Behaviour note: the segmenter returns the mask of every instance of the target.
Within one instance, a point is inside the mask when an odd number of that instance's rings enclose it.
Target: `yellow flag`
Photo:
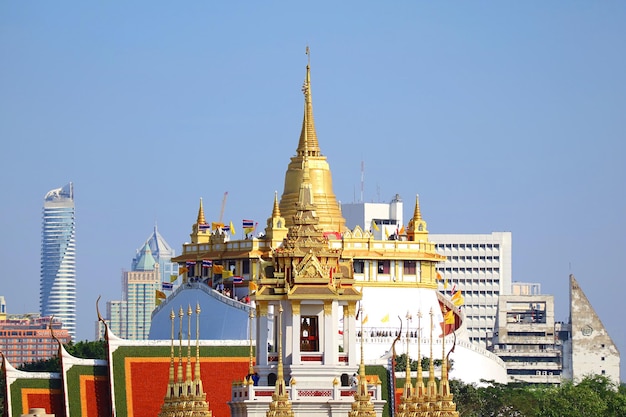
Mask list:
[[[380,230],[378,226],[374,220],[372,220],[371,225],[372,228],[377,231],[381,231]]]
[[[448,287],[448,279],[446,278],[444,282],[444,289],[447,289]]]
[[[389,314],[386,314],[381,320],[381,322],[385,323],[389,321]]]
[[[253,281],[249,281],[249,290],[251,293],[258,290],[258,288],[257,284]]]
[[[232,235],[235,235],[236,233],[234,226],[232,222],[231,220],[229,225],[230,227],[230,231]]]
[[[162,302],[162,300],[158,298],[156,298],[155,303],[156,306],[159,306]]]
[[[165,293],[157,289],[155,294],[157,299],[166,299],[166,297],[167,297]]]
[[[233,272],[230,270],[224,270],[222,274],[222,278],[228,278],[233,276]]]
[[[445,324],[453,324],[455,323],[455,319],[454,315],[453,310],[450,310],[445,314],[444,319]]]
[[[406,227],[402,226],[399,232],[399,235],[403,235],[406,234],[405,228]]]
[[[437,280],[442,280],[442,277],[440,273],[438,271],[437,273]]]
[[[179,276],[175,274],[171,274],[173,275],[170,275],[170,282],[172,283],[176,281],[178,277]]]
[[[183,275],[181,274],[188,272],[188,268],[186,267],[179,267],[179,275]]]
[[[389,233],[386,227],[385,230],[385,235],[388,240],[389,237]]]
[[[362,324],[365,324],[368,320],[368,316],[367,314],[363,317],[362,322]]]
[[[214,274],[222,274],[224,269],[223,266],[224,265],[220,265],[214,264],[212,269]]]

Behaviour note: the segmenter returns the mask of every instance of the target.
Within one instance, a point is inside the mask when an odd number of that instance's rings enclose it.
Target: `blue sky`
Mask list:
[[[305,45],[311,48],[313,104],[319,143],[332,168],[335,194],[344,203],[360,199],[361,162],[365,163],[364,201],[389,201],[397,192],[404,198],[407,217],[417,193],[431,233],[513,232],[513,280],[542,283],[542,292],[555,295],[558,320],[568,320],[568,274],[574,274],[622,352],[626,354],[626,333],[617,312],[625,289],[620,264],[626,250],[626,57],[626,3],[617,1],[487,2],[257,2],[19,2],[0,2],[0,183],[3,193],[0,215],[1,294],[6,297],[9,313],[38,311],[41,214],[44,194],[73,180],[76,192],[79,339],[94,339],[95,299],[121,300],[121,274],[157,223],[160,232],[178,252],[188,238],[202,196],[209,221],[218,218],[224,191],[229,191],[224,217],[238,225],[247,217],[264,224],[271,211],[274,191],[282,192],[284,173],[298,142],[303,106],[301,88],[306,66]]]

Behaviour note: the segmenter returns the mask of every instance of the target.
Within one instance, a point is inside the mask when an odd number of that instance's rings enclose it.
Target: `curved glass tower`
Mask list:
[[[45,196],[43,210],[40,291],[40,309],[43,316],[54,316],[62,321],[63,327],[68,330],[71,337],[75,339],[76,323],[76,284],[75,261],[75,211],[73,186],[71,182],[63,187],[49,191]]]

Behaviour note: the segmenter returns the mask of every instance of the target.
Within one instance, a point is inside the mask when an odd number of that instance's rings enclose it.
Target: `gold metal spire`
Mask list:
[[[306,76],[303,84],[302,91],[304,95],[305,103],[304,115],[301,134],[297,150],[297,154],[300,156],[320,156],[320,150],[314,123],[312,103],[311,90],[310,63],[310,50],[307,45],[306,50],[308,61],[306,68]]]
[[[411,364],[409,352],[410,332],[410,324],[412,317],[410,313],[407,313],[406,320],[407,320],[406,343],[406,365],[405,374],[406,372],[404,390],[398,409],[397,417],[409,417],[412,410],[412,403],[415,399],[414,390],[411,379]]]
[[[254,372],[253,361],[253,354],[252,333],[252,322],[254,315],[253,316],[253,311],[251,308],[249,311],[249,368],[248,370],[249,376],[251,379]],[[253,383],[253,381],[246,381],[249,383]]]
[[[435,379],[434,363],[433,350],[433,317],[434,313],[431,307],[430,312],[430,347],[429,370],[429,380],[428,380],[426,396],[425,400],[428,406],[428,408],[431,412],[436,410],[437,402],[437,385]]]
[[[416,195],[416,201],[413,216],[409,221],[407,233],[407,236],[410,241],[414,241],[427,240],[428,235],[427,226],[426,222],[423,219],[421,213],[419,201],[419,195]]]
[[[171,341],[170,362],[169,379],[168,386],[165,397],[158,416],[161,417],[176,417],[183,416],[206,417],[212,417],[212,413],[209,408],[203,388],[200,373],[199,342],[199,320],[200,308],[198,304],[196,307],[196,353],[195,374],[192,381],[191,362],[191,320],[192,310],[190,305],[187,310],[188,320],[188,351],[186,367],[186,380],[182,381],[182,328],[184,313],[181,305],[179,312],[180,323],[179,334],[179,354],[178,377],[175,381],[174,374],[174,333],[175,315],[173,309],[170,314],[171,326]]]
[[[202,198],[200,198],[200,202],[197,220],[197,224],[199,225],[202,224],[206,224],[206,223],[203,206],[203,202]]]
[[[421,323],[422,314],[421,310],[417,312],[418,322],[418,357],[417,374],[417,378],[415,388],[415,394],[413,402],[413,411],[418,412],[424,411],[425,393],[425,388],[423,380],[423,373],[421,351],[422,330]]]
[[[439,396],[438,394],[440,415],[442,417],[458,417],[458,413],[456,410],[456,405],[453,401],[453,395],[450,390],[448,374],[449,368],[449,361],[446,354],[445,343],[445,308],[444,311],[444,324],[443,328],[444,330],[442,340],[442,361],[441,378],[439,388]]]
[[[362,305],[360,310],[361,326],[361,341],[360,346],[361,356],[359,368],[358,386],[354,396],[355,401],[351,404],[351,410],[348,415],[348,417],[376,417],[376,413],[374,409],[374,405],[371,400],[371,395],[369,394],[367,381],[365,372],[364,357],[364,342],[363,337],[364,333],[363,328],[363,308]]]
[[[296,155],[292,157],[286,173],[284,190],[279,205],[280,211],[286,220],[288,226],[293,225],[293,217],[296,212],[295,204],[298,200],[300,185],[303,180],[303,169],[305,160],[309,162],[308,166],[313,199],[316,203],[316,209],[319,220],[319,224],[323,231],[344,233],[345,225],[345,220],[342,215],[332,188],[332,177],[326,157],[321,154],[314,122],[311,89],[310,62],[306,67],[306,76],[302,90],[304,94],[304,114],[299,142],[296,151]],[[310,50],[307,48],[307,56],[310,57]]]
[[[270,404],[270,408],[265,415],[268,417],[294,417],[294,413],[289,399],[289,395],[286,390],[286,386],[284,378],[282,355],[282,315],[283,311],[282,304],[279,304],[279,320],[278,327],[279,331],[278,344],[278,354],[277,377],[275,387],[275,391],[272,395],[272,401]]]
[[[276,191],[275,190],[274,203],[272,214],[272,217],[281,217],[281,214],[278,201],[278,192]]]

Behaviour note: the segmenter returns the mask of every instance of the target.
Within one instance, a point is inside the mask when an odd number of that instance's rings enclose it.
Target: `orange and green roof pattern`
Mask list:
[[[112,416],[108,373],[106,366],[73,365],[65,374],[65,379],[67,387],[67,393],[69,408],[70,417],[107,417]]]
[[[64,417],[65,415],[62,384],[60,379],[17,378],[10,386],[11,406],[11,415],[16,416],[28,414],[30,408],[43,408],[58,417]]]
[[[120,346],[112,353],[112,362],[113,376],[112,387],[115,400],[115,417],[153,417],[159,414],[168,386],[170,363],[170,346]],[[241,346],[200,346],[200,361],[201,377],[209,406],[214,416],[227,416],[231,413],[227,403],[231,398],[232,382],[242,381],[249,371],[249,347]],[[178,375],[178,347],[175,347],[175,374]],[[183,367],[187,364],[187,347],[183,346]],[[195,363],[195,347],[192,346],[191,359],[192,367]],[[183,379],[187,369],[183,368]]]

